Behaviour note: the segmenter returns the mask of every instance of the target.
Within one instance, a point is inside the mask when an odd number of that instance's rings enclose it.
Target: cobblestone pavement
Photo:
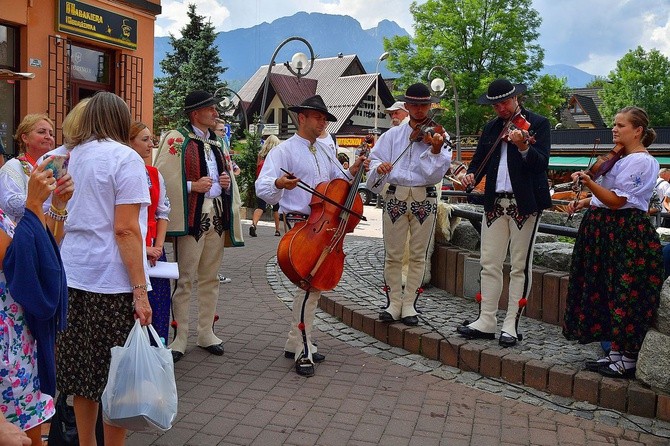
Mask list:
[[[127,445],[491,445],[504,444],[527,445],[606,445],[670,444],[670,424],[619,413],[455,369],[390,346],[353,329],[320,310],[317,315],[315,340],[328,359],[317,367],[315,376],[306,380],[294,373],[292,361],[282,357],[294,287],[278,270],[274,257],[279,237],[274,237],[272,228],[261,221],[257,238],[246,237],[244,248],[226,249],[222,272],[233,281],[220,287],[219,319],[214,330],[224,339],[226,352],[223,357],[212,356],[195,346],[195,331],[191,333],[185,357],[174,367],[179,395],[179,413],[172,429],[164,434],[131,433]],[[375,310],[382,302],[380,286],[383,247],[380,238],[348,236],[344,246],[348,255],[342,280],[334,292]],[[574,345],[563,339],[558,328],[526,319],[521,323],[525,338],[518,348],[520,353],[559,363],[578,363],[597,354],[596,348]],[[422,297],[422,322],[442,333],[450,333],[457,324],[476,315],[476,305],[435,288],[428,288]],[[196,319],[195,304],[190,317]]]

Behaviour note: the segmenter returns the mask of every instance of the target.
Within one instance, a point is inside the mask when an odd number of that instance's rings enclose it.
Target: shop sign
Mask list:
[[[59,0],[58,30],[72,34],[107,43],[133,50],[137,50],[137,20],[86,4],[77,0]]]
[[[341,147],[357,147],[364,141],[364,137],[337,137],[337,145]]]

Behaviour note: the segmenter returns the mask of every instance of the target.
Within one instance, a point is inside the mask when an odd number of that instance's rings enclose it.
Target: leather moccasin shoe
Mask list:
[[[379,314],[379,320],[380,320],[384,322],[394,322],[395,320],[392,315],[389,312],[385,311],[384,311]]]
[[[614,378],[631,379],[635,378],[636,368],[625,369],[624,367],[619,367],[615,370],[612,369],[609,364],[607,365],[602,365],[598,368],[597,372],[602,375],[608,377]]]
[[[301,359],[295,363],[295,369],[297,374],[303,376],[308,377],[313,376],[315,372],[313,363],[309,362],[309,360],[305,359]]]
[[[324,361],[326,356],[317,352],[312,355],[312,361],[316,363],[320,363]],[[294,359],[295,357],[295,353],[287,351],[284,351],[284,357],[288,359]]]
[[[414,326],[418,325],[418,317],[416,316],[407,316],[401,318],[401,322],[406,325],[410,326]]]
[[[501,332],[501,334],[499,338],[499,345],[506,348],[515,346],[517,342],[517,338],[513,336],[512,336],[505,332]]]
[[[179,361],[184,355],[184,353],[174,350],[172,350],[171,353],[172,353],[173,363],[175,363]]]
[[[487,339],[491,340],[496,338],[494,333],[487,333],[470,327],[466,325],[461,325],[457,327],[457,331],[459,334],[467,339]]]
[[[608,366],[611,364],[611,360],[607,357],[606,357],[593,361],[586,361],[585,364],[585,370],[594,372],[598,372],[598,369],[602,366]]]
[[[205,347],[199,346],[211,354],[219,356],[221,356],[224,354],[224,350],[223,343],[219,343],[221,344],[216,344]]]

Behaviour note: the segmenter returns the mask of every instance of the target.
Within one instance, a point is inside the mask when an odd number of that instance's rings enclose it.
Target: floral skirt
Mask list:
[[[68,395],[76,395],[99,402],[107,382],[111,358],[111,347],[124,345],[127,337],[134,324],[134,310],[132,293],[110,294],[95,293],[69,288],[68,328],[57,336],[57,386],[59,391]]]
[[[662,248],[656,231],[646,213],[636,209],[612,210],[592,207],[584,215],[575,244],[572,259],[563,331],[565,338],[585,343],[600,341],[613,341],[613,349],[635,352],[639,351],[646,333],[650,327],[660,302],[660,293],[663,282]]]

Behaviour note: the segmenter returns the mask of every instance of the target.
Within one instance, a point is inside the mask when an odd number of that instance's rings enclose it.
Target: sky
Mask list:
[[[616,62],[631,49],[641,46],[647,51],[654,47],[670,59],[670,0],[532,0],[533,8],[537,10],[542,18],[539,43],[545,50],[545,65],[565,64],[574,66],[592,75],[607,76],[616,66]],[[344,15],[348,15],[359,21],[364,29],[373,28],[383,19],[395,21],[409,33],[413,34],[413,18],[409,10],[410,0],[189,0],[161,0],[162,14],[158,17],[155,28],[155,36],[167,36],[170,32],[179,37],[179,31],[187,22],[186,10],[189,3],[196,4],[198,14],[209,16],[217,32],[249,27],[302,11]]]

